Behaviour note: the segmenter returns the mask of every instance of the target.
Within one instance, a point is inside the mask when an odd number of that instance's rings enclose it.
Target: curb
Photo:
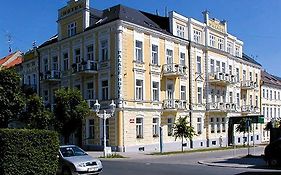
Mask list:
[[[212,163],[200,161],[198,161],[198,164],[206,165],[207,166],[220,167],[224,167],[239,168],[251,168],[252,165],[238,165],[230,164],[232,165],[220,164]]]

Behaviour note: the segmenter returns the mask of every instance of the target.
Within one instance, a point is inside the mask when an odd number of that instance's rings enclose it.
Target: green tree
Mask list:
[[[242,118],[239,122],[237,126],[236,127],[236,132],[243,133],[243,145],[245,145],[245,141],[244,137],[245,139],[245,134],[246,132],[250,132],[252,128],[251,129],[251,125],[249,128],[250,130],[248,131],[247,123],[247,119],[246,118]],[[250,121],[251,124],[251,119],[249,119]]]
[[[0,128],[4,128],[8,127],[9,122],[13,121],[17,119],[24,106],[24,100],[20,85],[20,76],[12,69],[3,69],[1,70],[0,71]]]
[[[182,144],[182,152],[183,150],[183,144],[184,138],[187,139],[187,138],[191,140],[196,134],[193,127],[189,125],[189,122],[187,122],[187,116],[183,117],[185,118],[178,118],[177,122],[174,125],[174,136],[176,141],[178,139],[176,138],[181,138]]]
[[[57,90],[55,93],[55,102],[54,113],[56,124],[55,126],[59,133],[61,133],[64,138],[64,143],[67,144],[69,143],[69,136],[78,129],[80,129],[82,125],[82,120],[89,114],[90,110],[88,104],[83,99],[79,90],[75,89],[65,89],[64,88]]]
[[[22,113],[19,119],[25,126],[26,128],[31,129],[49,129],[52,125],[53,121],[54,121],[52,113],[49,110],[45,109],[42,98],[35,94],[28,96],[25,101],[25,105],[26,105],[25,109]]]

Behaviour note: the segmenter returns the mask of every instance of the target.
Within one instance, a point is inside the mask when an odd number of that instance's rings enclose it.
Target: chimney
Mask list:
[[[204,21],[208,26],[209,16],[209,11],[207,10],[203,11],[202,13],[204,17]]]
[[[84,29],[85,29],[90,26],[90,0],[84,0],[85,5],[84,14],[83,13],[84,19]]]

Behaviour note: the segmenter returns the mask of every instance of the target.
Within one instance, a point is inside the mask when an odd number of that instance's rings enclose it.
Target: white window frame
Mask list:
[[[160,82],[158,81],[152,81],[152,101],[159,101],[160,91]],[[158,84],[157,85],[157,87],[154,87],[155,84],[154,83]]]
[[[142,79],[136,79],[135,82],[135,99],[139,101],[145,100],[144,99],[144,80]],[[140,83],[141,81],[141,85],[137,85],[139,81]]]
[[[151,64],[154,65],[159,65],[159,53],[158,55],[159,51],[159,46],[155,44],[152,44],[151,49]],[[154,50],[155,49],[157,50]]]
[[[214,35],[210,34],[209,37],[209,41],[210,47],[215,47],[215,43],[216,37]]]
[[[167,120],[167,136],[173,136],[173,128],[174,122],[172,117],[168,117]]]
[[[198,135],[202,134],[202,117],[198,117],[197,120],[197,133]]]
[[[153,137],[159,137],[159,117],[153,117],[152,122],[152,133]]]
[[[101,98],[102,100],[106,100],[110,99],[109,94],[109,80],[107,79],[102,79],[101,82]],[[103,86],[104,81],[105,82],[107,82],[107,86]]]
[[[201,43],[201,31],[194,29],[193,32],[193,36],[194,42],[199,43]]]
[[[144,47],[143,45],[143,41],[137,40],[135,40],[135,61],[139,63],[143,63],[144,62],[143,57],[143,47]],[[139,44],[141,44],[140,46],[136,46]]]
[[[77,27],[76,22],[71,22],[73,23],[68,24],[67,28],[68,32],[68,37],[74,36],[77,32]]]
[[[202,61],[201,56],[197,56],[196,59],[196,73],[201,74],[202,72]]]

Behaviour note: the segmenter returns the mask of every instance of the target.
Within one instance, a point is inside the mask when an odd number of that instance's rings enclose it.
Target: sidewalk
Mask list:
[[[150,155],[149,156],[149,152],[116,152],[118,154],[124,157],[125,157],[125,159],[131,158],[132,159],[142,159],[149,158],[147,159],[153,158],[158,156]],[[92,156],[95,157],[101,157],[103,156],[103,152],[89,151],[87,153]],[[114,158],[116,159],[115,160],[120,160],[120,158]],[[115,152],[112,152],[113,155]],[[114,160],[114,159],[112,159],[110,160]]]

